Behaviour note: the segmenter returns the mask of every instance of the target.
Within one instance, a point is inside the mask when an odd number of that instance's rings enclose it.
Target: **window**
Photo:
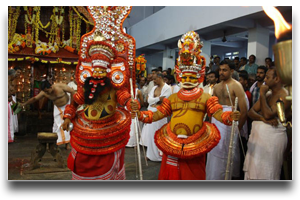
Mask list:
[[[228,58],[231,60],[232,60],[236,57],[239,57],[239,52],[237,51],[235,52],[229,52],[225,53],[225,56],[223,57]]]

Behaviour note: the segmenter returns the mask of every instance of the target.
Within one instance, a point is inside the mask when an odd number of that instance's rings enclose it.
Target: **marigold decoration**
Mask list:
[[[135,59],[136,65],[136,71],[139,76],[139,74],[143,74],[145,73],[147,60],[145,58],[144,54],[143,54],[139,56]]]
[[[52,52],[55,53],[59,50],[59,48],[56,42],[54,42],[54,44],[42,42],[40,40],[36,43],[35,54],[44,55],[48,55],[52,53]]]
[[[204,81],[205,69],[206,62],[205,57],[200,55],[201,51],[201,49],[203,46],[202,42],[200,42],[200,38],[198,34],[193,31],[189,31],[181,37],[178,41],[179,52],[179,56],[177,60],[177,64],[175,68],[177,75],[176,79],[177,77],[178,82],[181,82],[182,73],[184,72],[188,72],[192,73],[197,74],[198,82],[200,83]]]
[[[14,53],[19,51],[25,47],[26,45],[25,35],[22,35],[15,33],[13,38],[11,42],[11,43],[8,44],[8,53]]]

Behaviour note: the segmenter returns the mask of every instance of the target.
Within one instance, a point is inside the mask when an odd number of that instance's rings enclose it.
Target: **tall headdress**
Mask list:
[[[200,42],[200,38],[198,34],[194,31],[190,31],[186,33],[178,40],[179,54],[179,56],[177,60],[177,64],[175,67],[177,75],[177,79],[180,83],[181,81],[182,73],[187,72],[193,73],[197,74],[198,81],[199,83],[203,82],[204,78],[206,61],[205,62],[205,57],[200,55],[201,51],[201,49],[203,46],[202,42]]]
[[[76,77],[78,85],[78,93],[82,88],[87,77],[99,78],[95,72],[106,70],[107,76],[111,81],[112,85],[117,89],[124,88],[129,91],[129,77],[132,77],[135,84],[135,69],[134,65],[135,53],[135,39],[131,36],[125,33],[122,26],[124,21],[131,11],[131,6],[88,6],[88,10],[94,21],[94,27],[92,31],[82,36],[81,39],[79,54],[79,61],[76,70]]]

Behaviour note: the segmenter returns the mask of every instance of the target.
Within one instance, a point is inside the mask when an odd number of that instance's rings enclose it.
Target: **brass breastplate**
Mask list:
[[[92,120],[98,120],[102,118],[106,118],[111,116],[115,113],[117,101],[116,103],[116,92],[115,90],[111,90],[99,96],[96,101],[92,104],[91,105],[87,105],[85,109],[84,110],[84,114],[87,119]]]

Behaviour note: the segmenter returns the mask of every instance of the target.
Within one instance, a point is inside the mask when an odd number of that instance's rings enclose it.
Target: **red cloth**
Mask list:
[[[252,107],[251,103],[252,105],[252,95],[250,91],[245,91],[247,97],[248,99],[250,109]]]
[[[206,158],[205,155],[204,155],[190,159],[181,159],[174,157],[171,156],[171,158],[164,154],[162,159],[160,171],[158,179],[161,180],[206,180],[205,163]]]
[[[68,158],[68,165],[69,169],[74,173],[72,179],[81,180],[108,180],[106,179],[118,180],[125,179],[124,157],[125,153],[125,149],[123,148],[116,152],[104,155],[89,155],[76,152],[73,148]]]

